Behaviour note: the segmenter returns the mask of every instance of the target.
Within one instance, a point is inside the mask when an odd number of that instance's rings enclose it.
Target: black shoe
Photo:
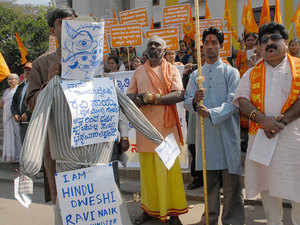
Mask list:
[[[192,183],[187,186],[187,190],[191,190],[202,187],[202,182],[197,180],[194,180]]]

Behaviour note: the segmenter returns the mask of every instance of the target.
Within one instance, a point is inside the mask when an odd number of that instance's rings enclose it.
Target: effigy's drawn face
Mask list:
[[[66,21],[63,25],[62,48],[62,64],[64,69],[62,73],[62,77],[68,79],[90,79],[96,75],[98,75],[102,65],[103,51],[104,30],[104,26],[102,23],[75,21]]]

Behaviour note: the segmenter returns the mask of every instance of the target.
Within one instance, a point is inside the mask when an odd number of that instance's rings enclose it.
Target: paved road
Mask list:
[[[35,186],[33,200],[34,203],[31,205],[29,209],[23,208],[17,201],[13,199],[13,185],[11,181],[0,180],[0,225],[53,225],[54,221],[53,216],[53,210],[51,205],[43,203],[43,190],[42,186]],[[262,225],[266,224],[262,207],[258,205],[253,206],[248,204],[245,208],[246,214],[246,225]],[[188,225],[195,224],[199,222],[200,216],[203,212],[203,204],[196,201],[189,201],[189,206],[190,208],[189,213],[181,216],[180,218],[184,225]],[[130,214],[133,218],[140,214],[139,204],[134,201],[135,197],[131,194],[123,194],[123,199],[127,202],[128,208]],[[290,209],[286,208],[284,210],[284,219],[285,225],[291,225],[290,216]],[[151,222],[145,223],[145,225],[158,225],[163,223],[155,221]]]

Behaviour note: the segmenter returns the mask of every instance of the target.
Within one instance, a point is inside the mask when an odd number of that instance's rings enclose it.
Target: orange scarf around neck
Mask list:
[[[156,89],[157,93],[161,94],[163,96],[171,92],[172,85],[172,81],[170,80],[171,70],[172,65],[169,63],[164,59],[162,59],[161,69],[163,79],[160,78],[159,74],[156,73],[151,67],[149,60],[148,59],[144,65],[145,70],[154,89]],[[166,128],[170,128],[176,125],[178,132],[179,136],[180,144],[183,145],[183,136],[181,128],[178,114],[176,106],[176,104],[172,105],[165,105],[164,116],[164,127]]]
[[[253,69],[250,74],[250,91],[251,89],[250,99],[251,103],[260,111],[264,113],[265,111],[265,82],[266,70],[264,60],[260,61]],[[281,112],[282,113],[286,112],[287,109],[299,98],[300,90],[300,59],[289,55],[287,55],[291,67],[292,79],[290,93],[287,100],[283,106]],[[250,121],[249,134],[253,135],[257,134],[258,129],[262,127],[257,123]]]

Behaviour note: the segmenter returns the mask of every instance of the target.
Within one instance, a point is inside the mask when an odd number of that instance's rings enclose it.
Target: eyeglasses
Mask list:
[[[263,44],[269,43],[268,42],[270,38],[272,41],[277,41],[283,39],[283,37],[279,34],[274,34],[270,35],[265,35],[261,38],[260,42]]]

